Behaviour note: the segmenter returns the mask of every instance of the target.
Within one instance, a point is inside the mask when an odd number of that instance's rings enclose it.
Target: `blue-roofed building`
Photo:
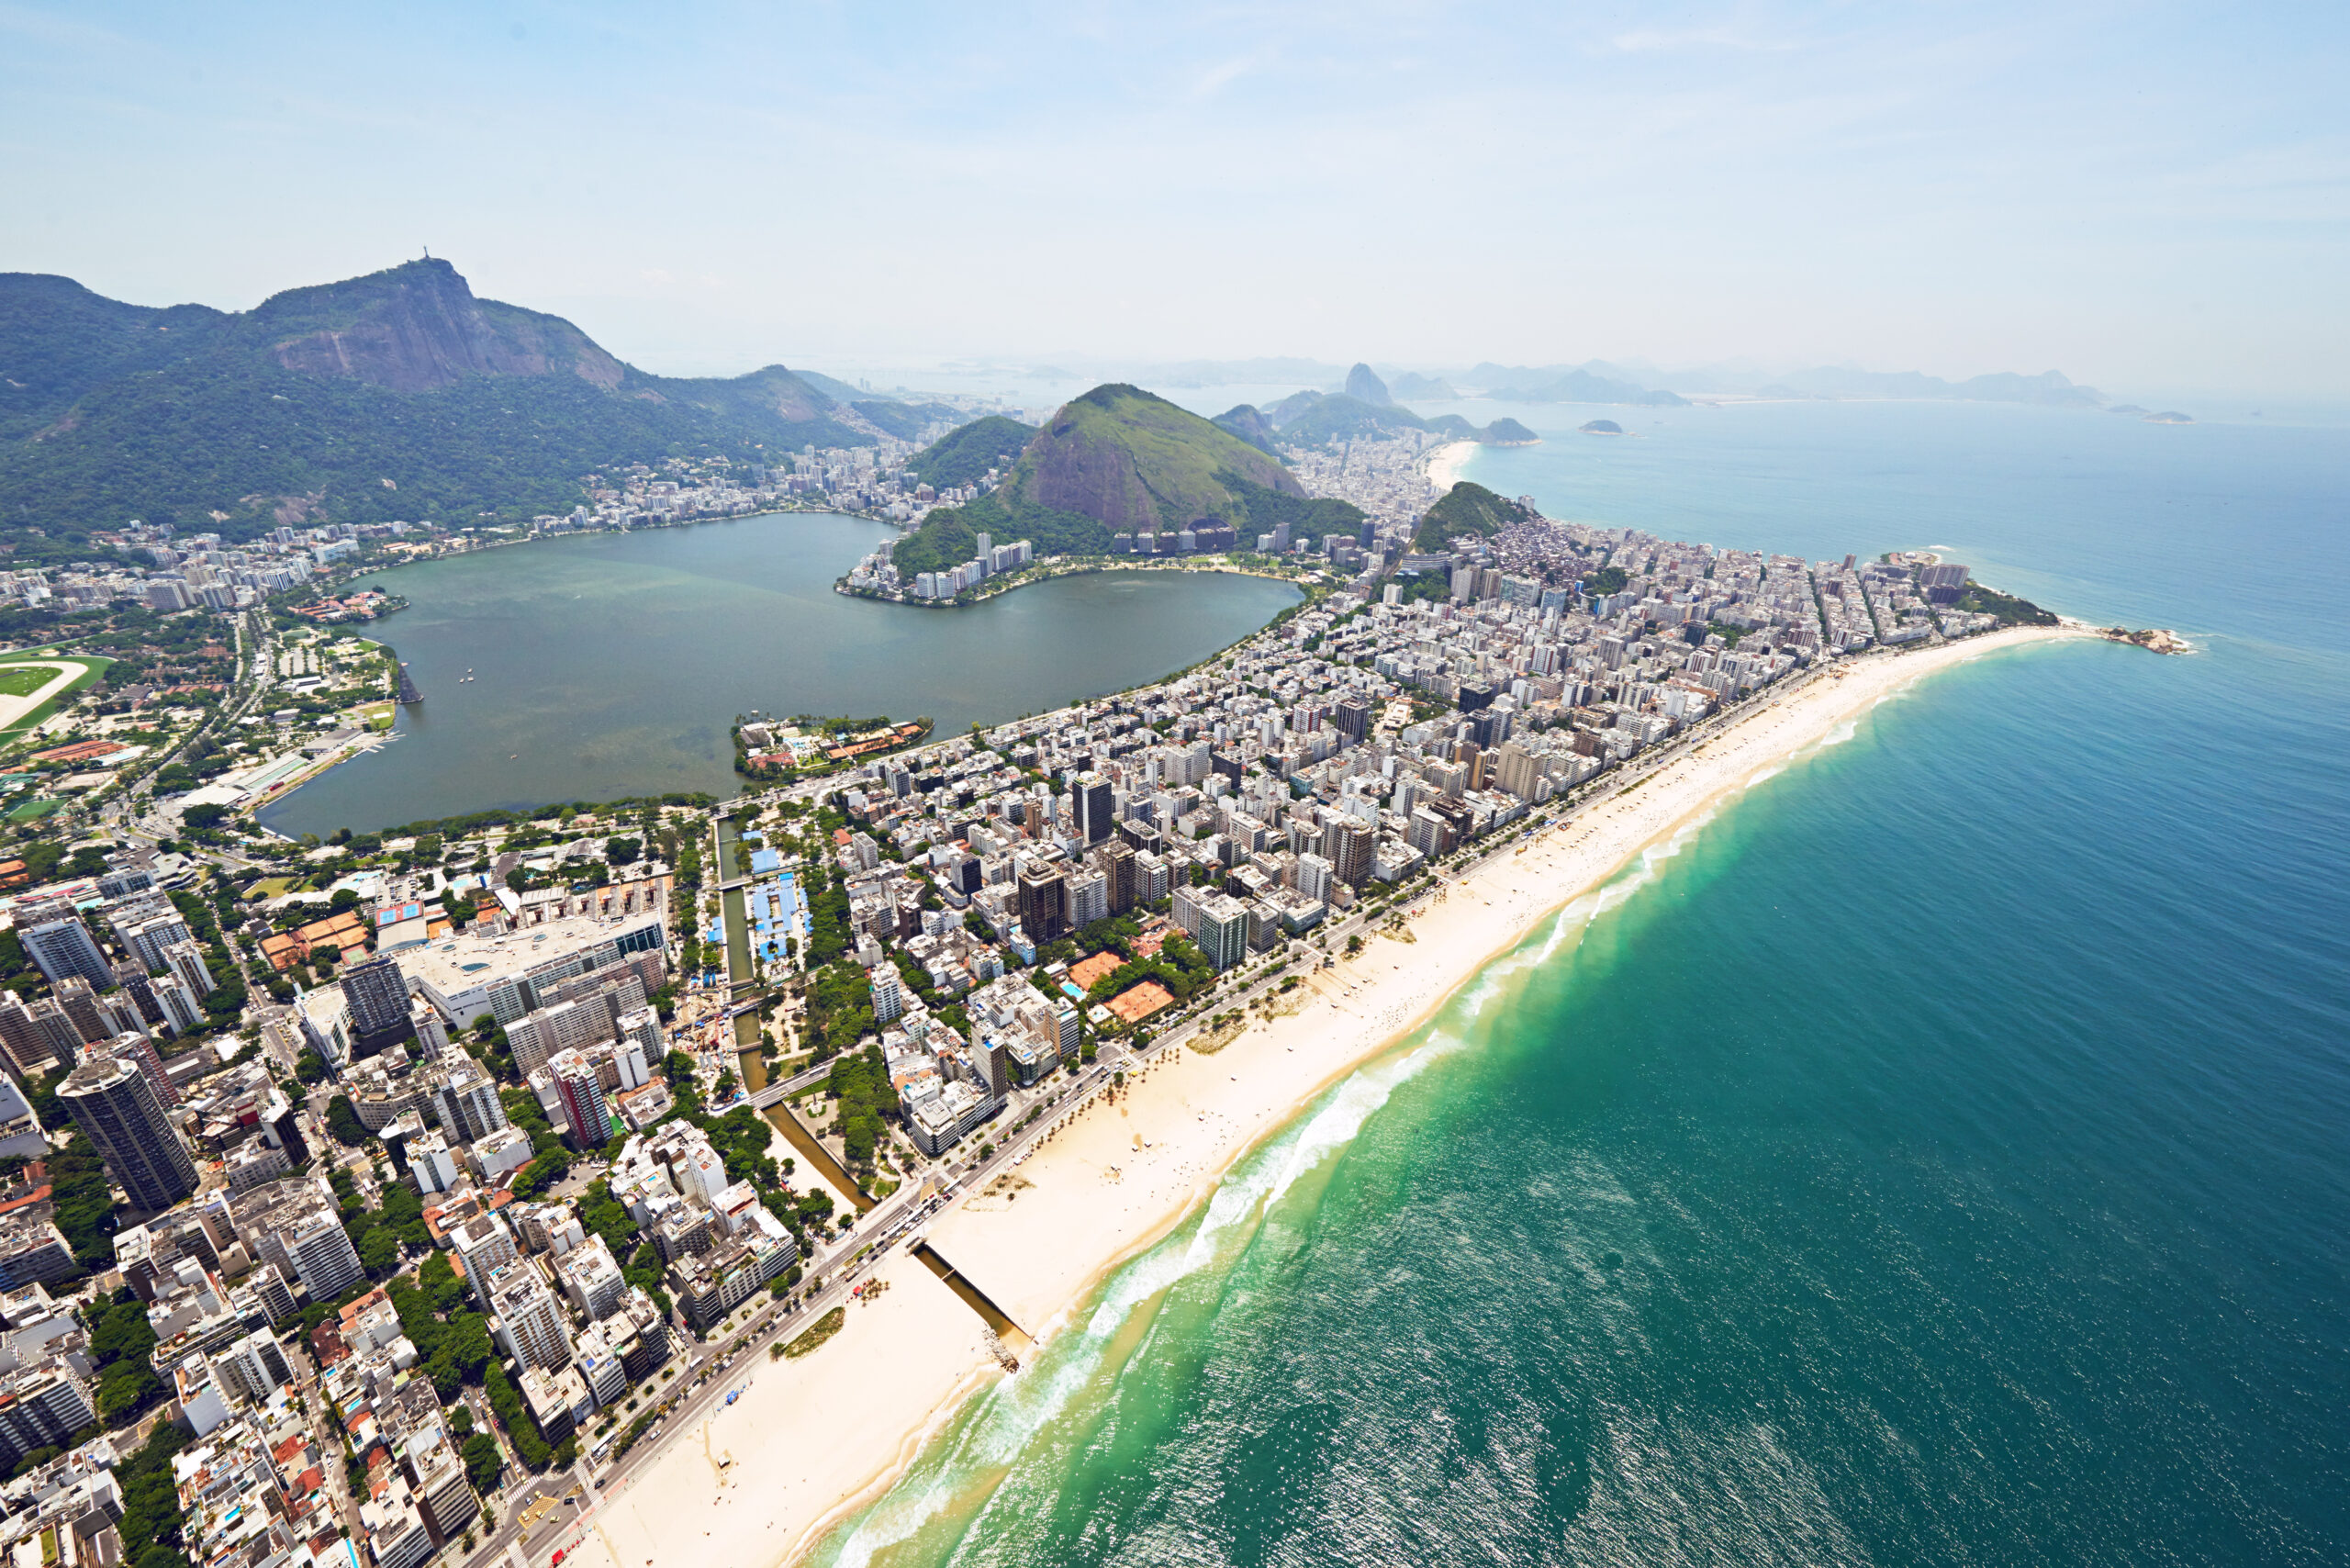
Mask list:
[[[806,932],[805,902],[793,872],[780,869],[780,857],[773,851],[758,851],[754,857],[754,870],[763,877],[744,890],[744,908],[753,952],[761,962],[782,960],[788,957],[787,941],[796,936],[804,940]],[[762,857],[772,863],[763,868],[758,864]]]

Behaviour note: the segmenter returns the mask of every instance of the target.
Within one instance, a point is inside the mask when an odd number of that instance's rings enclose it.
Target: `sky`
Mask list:
[[[454,263],[479,294],[569,316],[616,353],[657,373],[727,374],[778,361],[810,366],[1132,363],[1279,354],[1438,368],[1476,363],[1842,364],[1949,375],[2054,368],[2122,396],[2176,388],[2350,399],[2350,7],[2161,4],[1489,4],[647,5],[408,1],[398,6],[0,4],[0,269],[65,274],[115,298],[246,308],[276,290],[373,271],[430,251]]]

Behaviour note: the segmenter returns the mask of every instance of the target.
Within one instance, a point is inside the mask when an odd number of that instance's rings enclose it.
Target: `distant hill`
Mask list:
[[[1107,554],[1115,533],[1175,530],[1209,519],[1236,527],[1246,538],[1287,521],[1295,538],[1358,529],[1363,514],[1346,502],[1310,499],[1280,461],[1227,429],[1133,386],[1114,384],[1097,387],[1065,405],[1031,440],[1000,489],[963,508],[936,510],[894,547],[893,559],[901,575],[951,566],[970,556],[975,533],[988,532],[998,543],[1030,537],[1038,554]]]
[[[1406,409],[1391,405],[1375,405],[1348,395],[1302,392],[1283,399],[1267,411],[1281,442],[1294,446],[1315,446],[1335,439],[1381,438],[1403,430],[1428,430],[1428,423]]]
[[[990,468],[1007,472],[1035,433],[1035,428],[1002,416],[987,416],[957,428],[916,455],[908,465],[916,477],[938,489],[974,484],[982,479]]]
[[[1273,439],[1274,431],[1271,422],[1262,411],[1253,406],[1243,404],[1214,417],[1212,422],[1270,455],[1276,455]]]
[[[1472,481],[1460,481],[1425,514],[1415,534],[1412,546],[1414,552],[1433,553],[1446,549],[1450,539],[1469,534],[1491,538],[1510,523],[1532,521],[1536,514],[1529,509]]]
[[[1420,431],[1452,439],[1507,444],[1532,443],[1540,438],[1515,420],[1504,419],[1481,429],[1455,413],[1425,419],[1398,405],[1376,406],[1348,395],[1300,391],[1263,411],[1245,404],[1216,417],[1215,422],[1270,454],[1277,443],[1292,447],[1316,447],[1333,440],[1387,439],[1405,431]]]
[[[1782,385],[1804,395],[1837,398],[1945,398],[2095,408],[2106,401],[2094,388],[2079,386],[2053,370],[2033,377],[2009,373],[1979,375],[1956,383],[1917,373],[1873,373],[1841,367],[1818,367],[1778,378]]]
[[[0,530],[32,523],[58,535],[117,524],[134,516],[246,538],[285,521],[370,521],[398,518],[457,522],[565,509],[581,498],[580,475],[683,454],[770,461],[804,444],[860,445],[872,440],[840,420],[834,401],[778,364],[732,379],[655,377],[621,362],[565,319],[476,297],[448,262],[430,259],[342,282],[287,291],[242,314],[194,306],[151,308],[106,299],[63,277],[0,274]]]
[[[836,403],[848,404],[862,399],[884,396],[862,389],[838,378],[800,368],[793,373],[812,388]]]
[[[2000,372],[1955,382],[1916,372],[1869,372],[1852,365],[1821,366],[1778,375],[1742,365],[1706,367],[1672,373],[1672,385],[1684,393],[1723,393],[1782,398],[1946,399],[2021,403],[2062,407],[2100,408],[2108,403],[2103,394],[2052,370],[2034,376]]]
[[[1387,386],[1366,364],[1359,363],[1349,370],[1343,389],[1346,397],[1377,407],[1387,407],[1393,403]]]
[[[962,418],[960,411],[948,405],[932,402],[912,402],[896,399],[865,398],[852,402],[847,407],[885,433],[901,440],[912,440],[926,428]]]
[[[1683,406],[1686,401],[1672,391],[1648,389],[1633,382],[1601,375],[1587,367],[1510,367],[1485,362],[1472,368],[1466,375],[1490,395],[1517,401],[1615,403],[1655,406]]]
[[[1430,400],[1454,400],[1459,395],[1447,381],[1440,377],[1428,377],[1414,373],[1404,373],[1392,382],[1389,388],[1392,398],[1400,401]]]

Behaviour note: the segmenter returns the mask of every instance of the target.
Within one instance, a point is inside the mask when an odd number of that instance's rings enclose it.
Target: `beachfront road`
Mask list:
[[[920,1199],[911,1188],[871,1209],[809,1266],[810,1274],[825,1282],[798,1307],[753,1319],[758,1326],[717,1346],[702,1346],[678,1337],[689,1349],[675,1362],[686,1391],[674,1409],[608,1473],[597,1478],[593,1461],[584,1458],[569,1471],[552,1471],[524,1482],[495,1500],[503,1520],[467,1562],[487,1564],[501,1555],[527,1568],[543,1568],[556,1550],[567,1551],[584,1537],[588,1522],[606,1500],[623,1494],[660,1456],[668,1442],[713,1415],[758,1363],[735,1371],[744,1358],[802,1333],[835,1306],[846,1306],[856,1285],[890,1249],[944,1204],[944,1198]],[[533,1510],[540,1499],[553,1499],[552,1509]]]

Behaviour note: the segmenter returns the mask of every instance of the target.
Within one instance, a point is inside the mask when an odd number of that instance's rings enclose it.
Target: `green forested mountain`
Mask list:
[[[1270,455],[1278,456],[1274,440],[1275,432],[1270,420],[1261,410],[1251,405],[1241,404],[1214,418],[1212,422]]]
[[[943,420],[953,420],[962,417],[959,411],[948,405],[933,402],[912,402],[892,399],[864,398],[850,402],[849,407],[886,434],[903,440],[911,440],[920,435],[923,429]]]
[[[1299,447],[1321,445],[1333,439],[1381,438],[1403,430],[1427,430],[1427,422],[1405,409],[1391,405],[1375,405],[1349,395],[1300,392],[1281,400],[1268,411],[1281,443]]]
[[[1535,515],[1528,508],[1477,484],[1466,480],[1458,482],[1425,513],[1413,540],[1414,551],[1432,553],[1444,550],[1450,540],[1462,535],[1494,536],[1509,523],[1531,521]]]
[[[990,469],[1008,470],[1035,433],[1035,428],[1005,417],[990,415],[959,427],[917,454],[908,465],[916,477],[938,489],[973,484],[983,478]]]
[[[998,490],[964,508],[936,510],[894,547],[893,558],[901,575],[947,567],[970,557],[974,532],[989,532],[998,543],[1029,537],[1039,554],[1107,553],[1115,533],[1179,529],[1203,519],[1228,523],[1247,537],[1287,521],[1295,538],[1358,529],[1363,514],[1345,502],[1309,499],[1280,461],[1226,429],[1131,386],[1109,384],[1073,399],[1034,436]]]
[[[286,521],[430,520],[453,524],[566,508],[579,498],[582,474],[682,454],[776,458],[804,444],[858,445],[870,441],[834,417],[835,404],[778,364],[733,379],[655,377],[618,361],[566,319],[476,297],[450,263],[434,259],[274,297],[248,313],[191,306],[155,309],[106,299],[62,277],[0,274],[0,531],[30,524],[65,535],[140,517],[246,537]]]

